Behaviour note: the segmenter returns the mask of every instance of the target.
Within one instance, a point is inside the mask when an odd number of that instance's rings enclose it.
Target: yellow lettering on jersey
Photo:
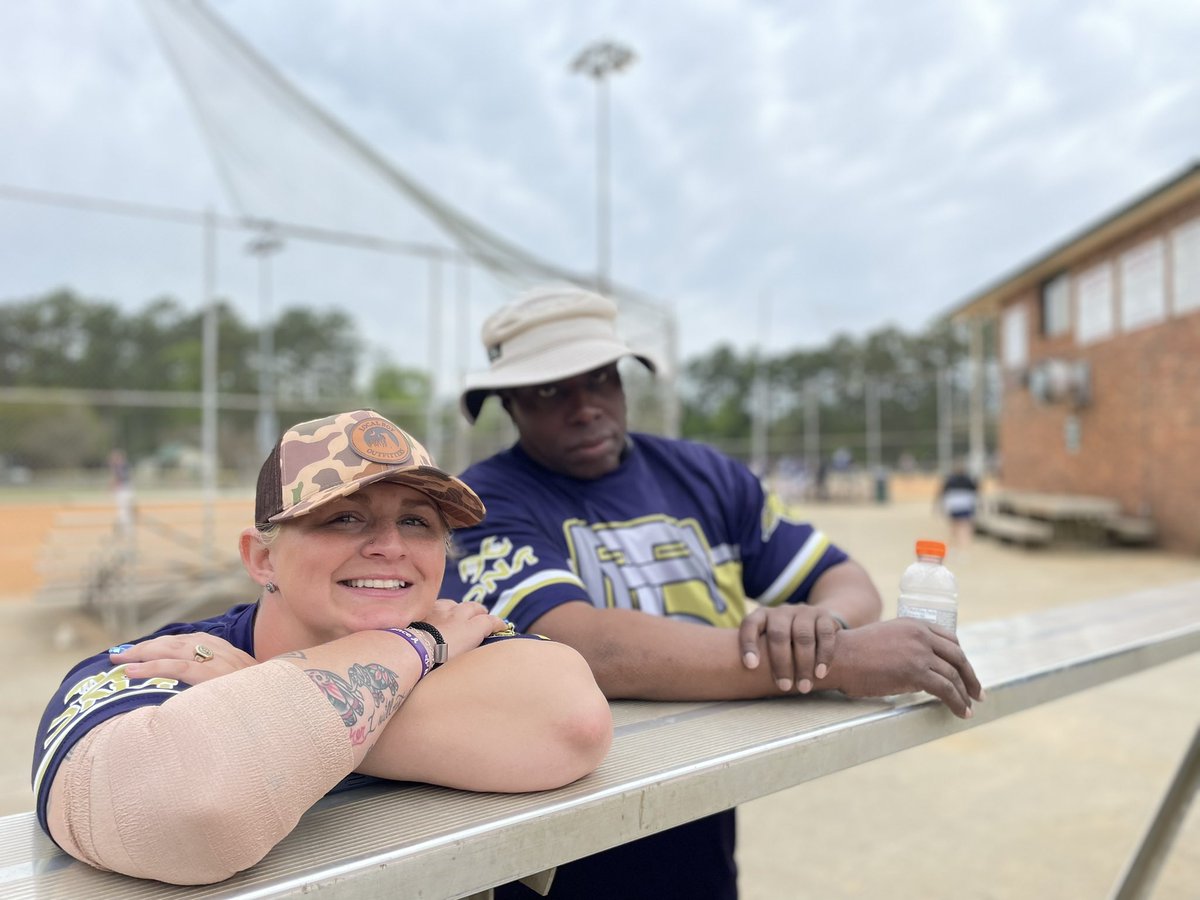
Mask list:
[[[513,551],[513,542],[507,537],[488,536],[481,541],[479,553],[465,557],[459,563],[460,578],[472,587],[464,596],[463,600],[481,602],[496,590],[498,584],[507,580],[523,570],[526,565],[536,564],[538,560],[531,546],[525,545]]]
[[[620,550],[605,548],[599,548],[597,551],[597,558],[605,562],[611,562],[620,565],[624,565],[626,561],[626,555]]]
[[[676,543],[661,545],[654,547],[654,554],[656,560],[663,560],[687,557],[690,552],[689,548],[681,542]]]
[[[667,616],[686,617],[703,621],[718,627],[738,627],[746,615],[746,602],[741,586],[741,566],[732,562],[714,568],[719,591],[729,602],[723,611],[716,611],[707,596],[706,585],[693,582],[664,587],[664,606]]]
[[[76,718],[98,703],[111,698],[124,691],[151,688],[174,688],[179,684],[178,680],[158,677],[144,679],[136,684],[130,682],[123,665],[111,670],[88,676],[69,688],[64,695],[64,702],[77,698],[68,704],[64,712],[52,721],[47,730],[46,746],[52,743],[60,731]]]
[[[590,523],[576,518],[563,523],[572,569],[580,577],[595,605],[611,608],[635,609],[656,615],[684,617],[717,625],[738,624],[745,615],[745,597],[741,582],[741,567],[737,546],[711,546],[698,521],[655,514],[623,522]]]
[[[781,521],[787,518],[786,509],[781,499],[774,492],[767,492],[762,510],[761,523],[764,542],[769,541],[774,531]]]

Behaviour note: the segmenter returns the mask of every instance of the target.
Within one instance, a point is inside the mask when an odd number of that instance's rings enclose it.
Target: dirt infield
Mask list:
[[[27,599],[40,583],[38,567],[43,542],[62,506],[57,503],[23,503],[0,506],[0,602]]]
[[[739,857],[743,900],[774,900],[781,897],[875,898],[1106,898],[1140,837],[1200,720],[1200,653],[1191,657],[747,804],[740,811]],[[960,624],[970,623],[1200,578],[1200,559],[1149,551],[1097,548],[1023,550],[978,539],[949,561],[960,583]],[[867,566],[894,612],[895,585],[917,537],[945,538],[948,530],[925,503],[870,508],[810,507],[805,511]],[[1155,900],[1192,900],[1200,883],[1200,804],[1194,804],[1155,892]]]
[[[1002,898],[1107,896],[1200,719],[1200,654],[1187,659],[747,804],[739,813],[742,897],[749,900],[804,897],[845,898]],[[980,540],[950,558],[961,587],[960,621],[963,625],[1163,584],[1200,579],[1200,559],[1151,551],[1079,548],[1027,551]],[[39,552],[33,534],[46,513],[35,505],[0,505],[0,552],[4,552],[0,589],[0,625],[7,639],[10,681],[0,696],[0,715],[6,726],[0,741],[0,815],[33,808],[28,771],[36,719],[70,663],[117,638],[80,619],[80,646],[56,649],[52,640],[60,615],[37,610],[15,585],[17,573]],[[918,537],[945,538],[947,531],[926,498],[882,505],[813,505],[800,510],[868,568],[894,612],[895,585]],[[1192,900],[1200,883],[1200,803],[1191,812],[1155,894],[1157,900]]]
[[[42,583],[42,567],[52,562],[43,557],[48,535],[62,516],[85,517],[100,522],[115,518],[114,505],[106,499],[85,496],[74,500],[52,500],[37,502],[0,502],[0,603],[28,601]],[[228,521],[237,523],[235,527],[223,527],[217,538],[231,553],[236,547],[237,533],[253,516],[253,499],[248,494],[231,497],[221,497],[215,503],[222,527]],[[204,505],[194,496],[174,496],[166,495],[144,499],[139,508],[157,519],[169,521],[177,513],[197,518]]]
[[[4,495],[4,489],[0,488],[0,601],[25,601],[36,592],[42,581],[43,548],[57,518],[65,514],[85,515],[101,519],[110,515],[115,522],[116,513],[112,500],[103,492],[90,492],[67,498],[17,500]],[[196,512],[203,502],[194,494],[183,493],[171,494],[160,493],[141,496],[140,506],[160,518],[168,518],[174,510]],[[931,497],[936,482],[931,476],[915,473],[893,477],[889,486],[892,497],[900,503]],[[222,496],[217,502],[224,518],[243,511],[247,524],[253,513],[253,494],[248,491],[232,496]],[[871,488],[860,476],[846,492],[867,496]],[[219,536],[222,541],[236,542],[236,531],[227,531]]]

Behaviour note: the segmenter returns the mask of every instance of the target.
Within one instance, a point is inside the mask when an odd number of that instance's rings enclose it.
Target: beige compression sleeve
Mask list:
[[[299,667],[282,660],[272,660],[188,689],[161,706],[140,708],[97,726],[74,747],[58,769],[49,798],[49,827],[56,841],[70,854],[99,868],[176,884],[202,884],[222,880],[256,863],[293,828],[302,814],[350,771],[355,763],[347,727],[321,691]]]

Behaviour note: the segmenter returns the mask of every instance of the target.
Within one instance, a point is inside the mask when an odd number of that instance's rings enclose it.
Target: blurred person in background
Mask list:
[[[951,531],[951,549],[961,553],[969,548],[973,537],[974,521],[977,511],[979,487],[977,481],[968,474],[965,463],[960,462],[944,480],[938,494],[937,501],[941,511],[948,519]]]
[[[134,493],[132,481],[131,467],[124,451],[115,447],[109,454],[108,462],[110,478],[110,485],[116,509],[116,518],[117,530],[122,533],[128,532],[134,525]]]
[[[611,712],[583,658],[567,645],[519,634],[481,605],[439,599],[451,528],[477,524],[485,510],[474,491],[438,468],[418,441],[372,410],[359,410],[295,425],[283,435],[259,472],[254,525],[240,535],[240,551],[247,573],[264,589],[259,599],[202,622],[175,624],[86,659],[70,671],[48,705],[38,731],[32,772],[39,823],[63,850],[94,867],[179,884],[215,883],[253,865],[294,828],[301,815],[325,794],[379,779],[424,782],[469,790],[511,792],[557,788],[594,770],[611,744]]]

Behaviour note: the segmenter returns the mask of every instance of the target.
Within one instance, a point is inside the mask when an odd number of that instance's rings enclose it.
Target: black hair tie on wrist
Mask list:
[[[409,623],[408,628],[424,631],[432,636],[435,641],[435,647],[433,657],[434,662],[433,669],[447,661],[448,657],[448,647],[443,636],[437,628],[430,624],[425,622],[418,621]]]

